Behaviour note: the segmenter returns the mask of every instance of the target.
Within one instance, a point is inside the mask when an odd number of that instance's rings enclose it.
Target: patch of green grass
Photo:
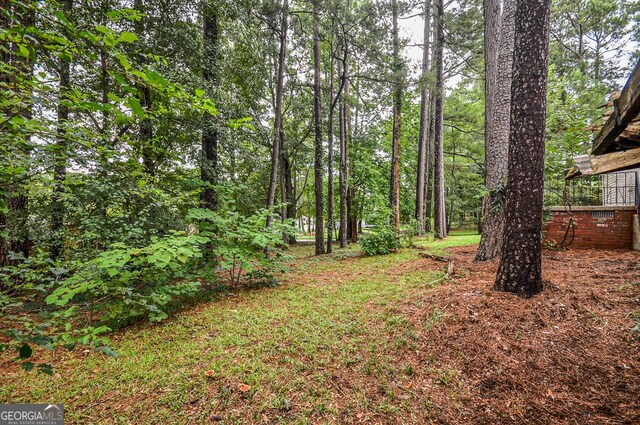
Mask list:
[[[54,364],[57,374],[52,378],[13,369],[0,376],[0,403],[65,403],[67,423],[208,423],[211,414],[224,416],[225,423],[262,422],[262,415],[299,423],[323,421],[317,418],[337,418],[348,409],[382,413],[389,416],[400,415],[418,401],[397,400],[395,392],[398,377],[413,377],[417,371],[409,364],[395,364],[396,353],[414,349],[420,331],[398,307],[429,289],[427,283],[437,281],[442,272],[406,273],[400,276],[389,271],[397,264],[419,258],[415,250],[403,249],[392,255],[373,257],[356,257],[357,245],[328,256],[310,257],[314,247],[300,246],[289,250],[298,260],[291,264],[283,286],[222,295],[220,300],[185,311],[160,324],[141,323],[113,335],[113,346],[121,357],[116,361],[91,352],[37,352],[38,360]],[[475,236],[453,236],[445,241],[423,242],[430,249],[439,250],[478,242]],[[369,389],[373,380],[382,393]],[[436,309],[430,320],[438,322]],[[446,373],[443,380],[455,380]]]
[[[455,247],[475,245],[480,242],[480,235],[473,233],[465,233],[460,235],[451,235],[444,239],[435,240],[425,237],[416,239],[415,245],[427,248],[432,253],[439,255],[445,254],[447,249]]]
[[[425,329],[428,330],[439,324],[445,318],[446,314],[443,310],[440,309],[435,306],[432,306],[430,314],[425,324]]]
[[[479,236],[478,230],[474,229],[454,229],[449,232],[449,236],[467,236],[474,235]]]

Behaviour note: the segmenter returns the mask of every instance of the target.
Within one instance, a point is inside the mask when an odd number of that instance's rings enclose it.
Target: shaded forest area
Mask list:
[[[581,372],[565,389],[585,411],[545,410],[545,403],[503,405],[479,399],[469,382],[501,391],[496,377],[485,377],[454,354],[472,349],[462,311],[490,310],[530,324],[537,320],[534,305],[487,290],[491,288],[529,298],[543,290],[544,313],[573,298],[563,270],[589,258],[542,251],[541,229],[546,206],[568,204],[563,176],[575,156],[586,152],[612,92],[618,91],[640,54],[640,2],[620,0],[306,0],[128,0],[0,0],[0,331],[0,350],[12,375],[0,399],[27,401],[39,390],[35,379],[61,370],[77,379],[87,365],[98,371],[138,355],[125,336],[154,322],[170,328],[195,313],[209,316],[219,301],[229,313],[228,298],[289,296],[283,303],[304,313],[293,321],[319,329],[311,353],[325,346],[352,360],[329,335],[333,326],[350,327],[335,314],[324,324],[303,300],[308,297],[328,310],[331,293],[316,293],[317,279],[350,293],[338,310],[363,328],[381,318],[395,323],[374,332],[386,341],[396,329],[406,336],[368,369],[406,363],[405,374],[420,380],[399,384],[390,372],[376,397],[369,388],[344,411],[337,407],[327,380],[314,375],[314,386],[293,409],[296,417],[356,422],[398,415],[408,420],[518,421],[529,416],[599,419],[598,410],[576,391],[586,375]],[[199,408],[208,395],[177,402],[190,404],[200,421],[216,418],[222,404],[238,422],[287,417],[289,398],[263,400],[260,385],[285,393],[268,375],[244,373],[263,352],[238,357],[242,371],[222,359],[226,371],[177,358],[181,369],[194,367],[200,384],[221,374],[216,408]],[[568,315],[581,323],[590,312],[599,337],[610,340],[600,327],[609,313],[619,341],[601,350],[605,359],[617,348],[632,356],[635,340],[628,331],[640,318],[628,301],[638,280],[633,254],[602,253],[629,263],[622,283],[612,277],[612,264],[599,264],[606,288],[589,280],[584,288],[612,308],[602,314],[584,293],[576,295]],[[588,393],[608,400],[606,418],[637,420],[638,405],[625,396],[614,400],[599,387]],[[434,325],[438,332],[428,347],[446,346],[447,359],[437,361],[403,352],[405,345],[415,351]],[[416,386],[423,378],[449,388],[427,403]],[[637,393],[637,361],[624,370],[624,395]],[[585,350],[589,332],[559,320],[557,325],[577,336],[576,349]],[[285,334],[294,327],[285,317],[274,318],[258,303],[260,319],[286,322]],[[485,412],[473,413],[444,404],[451,397]],[[415,372],[424,362],[438,364],[438,377]],[[246,411],[237,403],[256,394],[261,407]],[[215,348],[245,347],[244,337],[236,335]],[[517,337],[513,343],[527,362],[533,353]],[[29,370],[29,389],[20,393],[14,384]],[[341,333],[355,351],[361,331]],[[459,348],[447,345],[454,330],[465,336]],[[71,402],[78,408],[102,402],[78,397]],[[503,347],[485,346],[484,365],[495,354]],[[356,358],[358,380],[367,367],[360,352]],[[408,275],[398,277],[386,267],[397,262]],[[483,305],[453,300],[472,300],[478,284]],[[384,305],[387,296],[398,314],[366,304]],[[558,372],[542,361],[535,364],[550,376]],[[512,392],[504,390],[496,400],[511,403]],[[398,384],[409,394],[396,406]],[[296,351],[307,344],[286,334]],[[626,286],[624,301],[613,289],[618,283]],[[593,372],[610,383],[611,369]],[[420,399],[418,416],[404,415]],[[368,267],[381,273],[358,280]],[[481,322],[495,329],[500,316]],[[472,248],[442,251],[437,247],[476,246]],[[535,340],[546,345],[541,324]],[[343,280],[356,284],[352,290],[341,287]],[[545,391],[537,386],[531,390],[537,398]],[[266,329],[248,329],[266,338]],[[563,363],[571,357],[543,359]],[[70,415],[82,423],[78,409]]]

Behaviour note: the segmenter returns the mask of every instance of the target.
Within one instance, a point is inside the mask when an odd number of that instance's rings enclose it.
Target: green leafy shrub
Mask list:
[[[117,357],[105,336],[112,330],[142,318],[157,322],[165,319],[174,310],[188,303],[208,296],[212,290],[242,283],[274,285],[275,273],[281,270],[284,257],[281,249],[283,234],[290,234],[294,229],[291,225],[279,223],[276,219],[271,229],[264,227],[268,211],[262,210],[250,216],[244,216],[226,205],[219,213],[204,209],[190,209],[186,218],[193,223],[189,231],[170,231],[163,237],[151,236],[149,244],[139,247],[117,242],[90,260],[69,262],[64,268],[43,256],[35,256],[14,266],[3,268],[0,272],[3,282],[16,282],[10,287],[4,285],[0,294],[0,310],[10,342],[0,345],[0,352],[13,347],[18,353],[17,359],[25,370],[36,370],[48,374],[53,373],[52,365],[30,362],[34,344],[50,350],[60,345],[72,350],[76,345],[89,346],[109,356]]]
[[[162,238],[153,237],[151,244],[141,248],[131,247],[119,242],[90,261],[83,263],[45,299],[48,304],[62,307],[79,303],[89,308],[87,322],[97,321],[117,326],[125,324],[138,317],[146,316],[154,322],[166,318],[171,307],[171,303],[181,299],[191,298],[199,292],[201,282],[183,272],[198,259],[202,257],[202,248],[210,239],[199,235],[190,235],[175,231]]]
[[[271,229],[264,228],[268,210],[262,210],[248,217],[244,216],[233,210],[215,212],[205,209],[193,209],[188,212],[188,217],[193,220],[197,220],[201,235],[205,235],[209,238],[214,261],[225,282],[231,285],[239,285],[243,280],[247,283],[274,283],[274,274],[282,269],[283,252],[280,248],[283,243],[283,234],[290,235],[294,234],[296,228],[289,224],[284,224],[275,220]]]
[[[400,248],[400,239],[393,227],[386,225],[388,226],[378,226],[370,233],[363,235],[361,239],[361,248],[364,253],[371,256],[376,255],[385,255],[395,251]]]
[[[401,232],[399,236],[400,240],[400,246],[405,248],[409,248],[414,247],[415,243],[415,239],[418,234],[418,224],[416,220],[412,219],[409,225],[404,227]]]

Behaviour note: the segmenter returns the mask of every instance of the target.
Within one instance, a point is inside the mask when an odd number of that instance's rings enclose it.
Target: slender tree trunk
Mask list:
[[[357,207],[355,201],[355,189],[351,183],[348,185],[347,200],[347,217],[348,215],[347,231],[348,237],[351,243],[358,243],[358,235],[357,222],[358,212]],[[348,174],[352,176],[353,170],[353,163],[350,161],[348,165]]]
[[[425,179],[426,183],[425,188],[425,232],[432,232],[433,207],[434,187],[434,168],[435,154],[434,150],[435,134],[435,92],[433,89],[430,94],[429,107],[429,122],[428,127],[427,154],[426,175]],[[432,58],[435,58],[436,44],[435,41],[432,45]],[[433,59],[431,66],[432,70],[431,75],[435,75],[435,65]]]
[[[285,180],[285,167],[284,163],[287,155],[285,151],[285,142],[284,137],[281,141],[280,151],[279,170],[279,177],[280,207],[280,222],[284,224],[288,217],[287,210],[287,196]],[[283,234],[283,242],[288,244],[288,239],[286,234]]]
[[[444,122],[444,91],[443,70],[444,66],[443,59],[444,42],[443,15],[443,0],[437,0],[436,5],[436,11],[437,15],[436,22],[436,53],[434,59],[436,68],[435,109],[435,128],[434,151],[434,232],[436,238],[445,238],[447,235],[445,197],[444,151]]]
[[[487,59],[486,105],[491,104],[491,108],[487,108],[485,112],[485,184],[488,192],[483,204],[483,212],[484,220],[481,240],[475,261],[487,261],[499,256],[504,232],[504,211],[503,207],[504,189],[507,180],[510,119],[512,71],[514,38],[515,0],[505,0],[500,25],[499,45],[497,51],[493,41],[485,39],[485,44],[493,45],[486,49],[496,56],[495,61]],[[489,64],[495,67],[495,88],[489,89],[489,78],[494,72],[489,70]],[[484,31],[493,31],[493,24],[486,23],[491,28]],[[491,14],[495,12],[490,8],[484,12]],[[488,15],[484,19],[490,21],[495,19]]]
[[[283,139],[282,128],[282,106],[284,86],[284,78],[288,23],[288,13],[289,5],[288,0],[284,0],[282,11],[282,18],[280,32],[280,45],[278,61],[278,66],[276,78],[276,84],[274,120],[274,132],[275,136],[272,149],[271,160],[271,169],[269,186],[266,205],[268,209],[272,209],[275,203],[276,189],[278,181],[278,173],[280,152],[281,140]],[[273,221],[273,217],[270,213],[267,219],[267,226],[270,227]]]
[[[390,205],[392,210],[393,222],[397,232],[400,228],[400,193],[399,170],[400,143],[401,121],[402,91],[402,65],[400,55],[400,50],[398,28],[398,5],[397,0],[392,0],[393,42],[393,63],[394,77],[393,100],[393,124],[392,141],[391,164],[390,187]]]
[[[343,92],[340,97],[339,105],[340,113],[340,130],[339,141],[340,145],[339,188],[340,223],[339,230],[339,243],[341,248],[347,247],[347,236],[348,232],[347,225],[347,175],[348,171],[347,166],[347,116],[348,104],[346,99],[349,94],[349,81],[347,78],[348,67],[346,59],[342,65],[342,77]]]
[[[358,227],[357,210],[354,205],[355,195],[355,191],[352,189],[349,197],[352,203],[351,208],[350,220],[351,234],[350,238],[352,243],[358,243]]]
[[[313,20],[314,24],[313,31],[314,47],[313,45],[314,68],[314,116],[315,138],[314,172],[315,182],[315,198],[316,220],[315,245],[315,252],[317,256],[325,253],[324,242],[323,215],[323,173],[324,175],[323,164],[322,121],[321,102],[320,59],[320,37],[319,33],[320,21],[320,7],[319,0],[314,0]]]
[[[352,236],[353,232],[352,223],[352,219],[351,219],[353,212],[353,208],[351,194],[351,189],[348,185],[347,190],[346,200],[347,208],[347,217],[346,236],[348,243],[352,243]],[[349,169],[350,164],[348,164]],[[349,171],[348,174],[349,176]]]
[[[353,148],[354,138],[354,130],[351,123],[355,121],[355,129],[357,132],[358,106],[357,100],[354,106],[354,121],[351,117],[351,109],[347,108],[345,112],[346,122],[345,126],[346,130],[347,156],[347,203],[348,229],[347,233],[351,243],[358,243],[358,237],[357,220],[358,212],[356,201],[356,194],[353,177],[354,173],[353,169],[354,165],[352,160],[350,160],[350,153]],[[357,94],[359,92],[356,79],[354,85]],[[358,73],[358,63],[355,61],[356,73]],[[348,93],[350,89],[350,83],[346,88]]]
[[[508,182],[505,207],[506,221],[502,252],[494,289],[511,292],[523,297],[530,297],[542,290],[541,241],[543,209],[544,155],[546,109],[548,40],[550,7],[550,0],[517,0],[515,19],[515,41],[513,63],[512,99],[509,150]]]
[[[286,154],[282,158],[282,165],[283,187],[285,195],[284,200],[286,204],[284,215],[287,219],[295,219],[297,210],[296,205],[296,192],[293,181],[293,171],[290,159]],[[285,242],[289,244],[295,244],[297,243],[295,234],[291,234],[286,237]]]
[[[431,4],[432,0],[425,0],[423,9],[424,17],[423,47],[422,68],[421,79],[420,83],[421,87],[421,97],[420,124],[418,146],[418,158],[416,192],[416,210],[415,208],[416,230],[418,235],[423,235],[425,232],[425,181],[427,170],[427,165],[428,149],[427,145],[429,133],[429,117],[430,113],[429,108],[430,104],[429,93],[429,77],[430,65],[429,56],[431,29]]]
[[[201,179],[205,185],[200,194],[200,201],[201,207],[215,211],[219,208],[215,188],[218,181],[218,132],[213,117],[207,112],[203,118],[201,146]],[[212,96],[215,91],[217,80],[219,31],[217,13],[212,5],[204,4],[203,9],[203,37],[205,57],[202,72],[204,81]]]
[[[71,61],[66,58],[61,58],[59,65],[59,81],[57,115],[57,138],[55,148],[55,163],[53,181],[51,229],[52,235],[52,242],[50,255],[52,259],[57,260],[63,253],[65,235],[64,234],[64,220],[65,208],[64,204],[65,188],[65,183],[67,171],[67,164],[68,146],[66,132],[66,127],[69,117],[68,92],[70,88],[70,83]],[[65,0],[62,5],[64,14],[69,20],[73,7],[73,0]]]
[[[327,203],[327,253],[332,253],[333,247],[332,248],[333,233],[335,228],[334,217],[334,190],[333,161],[333,131],[335,106],[334,99],[334,64],[333,53],[330,62],[329,85],[329,106],[327,131],[328,141],[328,153],[327,162],[328,168],[327,172],[328,176]]]

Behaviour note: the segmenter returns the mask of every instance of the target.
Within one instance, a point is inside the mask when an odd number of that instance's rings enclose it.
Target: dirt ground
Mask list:
[[[544,253],[543,273],[546,284],[542,293],[528,300],[489,290],[495,277],[497,262],[474,264],[475,246],[451,249],[456,269],[452,282],[425,293],[423,302],[413,302],[404,307],[408,317],[421,325],[432,320],[434,310],[444,317],[443,325],[430,327],[420,338],[421,347],[415,361],[425,363],[437,356],[436,365],[445,368],[456,384],[456,389],[424,383],[424,394],[437,409],[436,420],[442,423],[595,423],[640,423],[640,338],[630,332],[640,311],[640,254],[632,252],[577,250]],[[443,267],[441,263],[425,258],[401,265],[402,269]],[[426,311],[422,306],[430,304],[436,306]]]

